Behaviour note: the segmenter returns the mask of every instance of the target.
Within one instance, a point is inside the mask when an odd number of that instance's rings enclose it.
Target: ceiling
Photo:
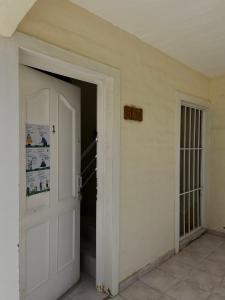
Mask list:
[[[84,8],[105,19],[124,30],[133,34],[142,40],[161,50],[161,51],[208,76],[212,77],[225,74],[225,0],[69,0],[72,2]]]
[[[37,0],[0,0],[0,35],[5,37],[9,37],[13,34],[17,27],[20,22],[28,11],[33,5],[36,1]]]

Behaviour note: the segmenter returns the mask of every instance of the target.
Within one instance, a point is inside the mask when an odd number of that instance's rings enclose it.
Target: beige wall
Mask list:
[[[5,37],[11,37],[14,32],[16,29],[19,23],[23,18],[32,6],[36,1],[37,0],[28,0],[30,1],[24,0],[17,1],[7,0],[1,0],[0,3],[0,35],[4,36]]]
[[[210,98],[212,102],[211,106],[210,115],[210,129],[211,135],[210,140],[210,150],[209,187],[208,215],[208,227],[212,229],[219,230],[225,232],[223,228],[225,225],[225,77],[215,79],[210,82]]]
[[[120,228],[120,276],[121,280],[125,278],[161,255],[174,248],[175,244],[174,237],[175,218],[174,209],[176,196],[175,191],[176,185],[175,181],[176,157],[176,137],[175,133],[176,123],[176,89],[203,98],[208,98],[209,82],[207,78],[181,64],[142,42],[133,36],[64,0],[38,0],[35,5],[23,21],[18,30],[58,46],[88,57],[121,70],[121,110],[124,104],[132,104],[142,107],[144,111],[144,122],[138,123],[121,120],[121,172],[122,178]]]

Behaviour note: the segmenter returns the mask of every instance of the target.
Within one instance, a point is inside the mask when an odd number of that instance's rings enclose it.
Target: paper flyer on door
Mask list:
[[[27,188],[26,192],[27,196],[31,196],[36,194],[48,191],[50,191],[49,180],[50,182],[50,171],[48,170],[43,170],[41,171],[37,171],[27,172],[26,174]]]
[[[26,148],[26,171],[41,170],[50,168],[50,148]]]
[[[48,147],[50,146],[49,141],[49,125],[45,125],[31,124],[27,123],[29,124],[26,124],[26,147]]]
[[[49,135],[50,137],[49,125],[32,124],[28,123],[26,126],[26,195],[31,196],[39,193],[46,192],[50,190],[50,148]]]

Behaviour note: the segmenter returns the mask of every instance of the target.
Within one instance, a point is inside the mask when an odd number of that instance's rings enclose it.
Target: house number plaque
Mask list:
[[[143,109],[134,107],[135,106],[124,106],[124,119],[127,120],[139,121],[139,122],[143,121]]]

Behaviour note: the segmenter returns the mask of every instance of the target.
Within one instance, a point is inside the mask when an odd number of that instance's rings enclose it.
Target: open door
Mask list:
[[[21,121],[21,192],[20,215],[20,289],[21,299],[28,300],[55,300],[64,293],[79,280],[80,272],[80,210],[79,189],[80,167],[80,89],[74,86],[30,68],[20,65],[20,79]]]

